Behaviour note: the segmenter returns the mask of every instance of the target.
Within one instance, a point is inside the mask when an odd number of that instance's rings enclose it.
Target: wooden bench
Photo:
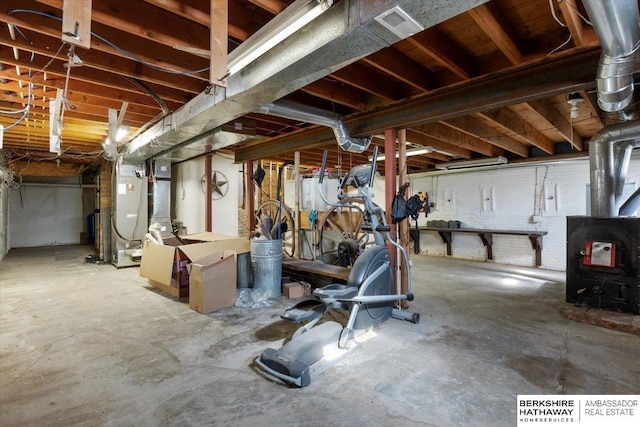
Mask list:
[[[323,262],[297,259],[284,257],[283,260],[282,270],[284,275],[286,273],[294,275],[313,275],[328,278],[341,283],[346,283],[350,272],[350,269],[344,267],[321,263]]]
[[[414,245],[417,244],[419,253],[419,237],[420,231],[430,231],[437,232],[441,239],[446,245],[447,251],[447,255],[452,256],[452,235],[455,233],[466,233],[477,234],[486,248],[488,260],[493,260],[493,234],[526,236],[529,238],[532,248],[535,252],[535,264],[539,267],[541,263],[542,237],[548,233],[544,231],[510,230],[488,229],[464,228],[447,228],[427,227],[418,227],[419,233],[414,238]]]

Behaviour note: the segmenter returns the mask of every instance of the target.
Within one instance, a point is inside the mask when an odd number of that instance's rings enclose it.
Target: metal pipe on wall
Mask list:
[[[640,140],[640,121],[633,121],[607,127],[596,133],[589,143],[591,195],[591,215],[599,217],[611,217],[619,215],[620,197],[617,192],[621,193],[628,166],[628,156],[633,148],[639,146],[637,141]]]
[[[601,43],[602,51],[596,80],[598,89],[598,104],[606,112],[621,112],[628,107],[633,98],[634,87],[633,80],[633,71],[640,42],[640,19],[637,0],[617,0],[613,1],[593,0],[583,0],[583,3]]]

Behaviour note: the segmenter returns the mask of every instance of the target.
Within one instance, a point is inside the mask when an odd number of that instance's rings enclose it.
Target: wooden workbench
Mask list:
[[[456,233],[466,233],[477,234],[486,248],[488,260],[493,260],[493,234],[526,236],[529,238],[532,248],[535,252],[535,260],[536,266],[541,266],[542,237],[548,233],[545,231],[512,230],[488,229],[466,228],[442,228],[421,226],[417,228],[420,231],[430,231],[437,232],[441,239],[446,245],[447,255],[452,256],[452,235]],[[419,233],[415,237],[414,244],[419,244]]]

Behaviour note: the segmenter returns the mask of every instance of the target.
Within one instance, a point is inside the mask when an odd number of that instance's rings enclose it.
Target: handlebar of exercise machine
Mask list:
[[[357,188],[359,192],[358,196],[349,195],[350,199],[362,200],[366,210],[371,218],[372,226],[363,227],[364,230],[373,232],[377,244],[384,245],[385,241],[390,243],[401,252],[405,263],[408,269],[407,276],[407,295],[398,295],[396,299],[402,299],[413,300],[413,295],[411,292],[411,275],[409,271],[410,267],[409,257],[405,248],[394,240],[390,234],[391,226],[387,224],[385,214],[383,209],[373,203],[373,184],[377,167],[378,146],[375,146],[372,158],[371,170],[367,185],[358,185]],[[319,180],[319,193],[322,200],[328,205],[336,207],[348,207],[358,209],[363,215],[364,213],[360,207],[356,205],[329,201],[325,195],[322,186],[328,155],[328,150],[324,150]],[[342,192],[347,185],[350,172],[343,179],[341,183],[338,198],[342,200],[346,197]],[[382,219],[382,225],[378,220],[378,213]],[[386,238],[381,234],[386,232]]]

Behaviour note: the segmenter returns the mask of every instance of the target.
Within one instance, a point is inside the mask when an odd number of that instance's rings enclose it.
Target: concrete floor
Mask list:
[[[13,249],[0,265],[0,426],[136,425],[349,426],[488,426],[515,425],[517,394],[640,394],[640,336],[567,320],[560,313],[564,297],[563,273],[412,255],[415,299],[411,307],[423,316],[419,326],[392,319],[305,389],[288,388],[262,376],[251,368],[252,361],[267,346],[277,347],[293,328],[278,319],[279,309],[289,304],[282,296],[275,307],[267,309],[229,308],[206,317],[190,310],[186,301],[169,298],[149,287],[136,268],[118,270],[109,265],[84,264],[84,258],[91,248],[78,246]]]

